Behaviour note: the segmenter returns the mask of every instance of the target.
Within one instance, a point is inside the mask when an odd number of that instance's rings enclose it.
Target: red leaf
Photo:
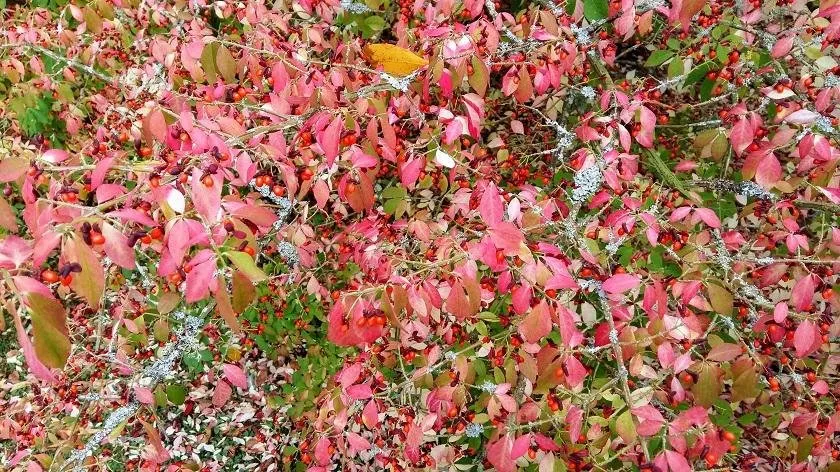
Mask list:
[[[639,286],[640,282],[640,278],[637,276],[629,274],[617,274],[612,276],[602,283],[602,287],[605,292],[616,294],[624,293]]]
[[[463,287],[459,281],[456,281],[452,287],[446,301],[446,309],[455,316],[460,319],[467,318],[472,314],[469,301]]]
[[[242,369],[238,366],[231,364],[223,364],[223,371],[226,379],[234,386],[244,389],[248,388],[247,378],[245,374]]]
[[[530,313],[523,318],[518,328],[520,333],[525,341],[531,343],[536,343],[551,332],[552,326],[551,316],[544,301],[532,308]]]

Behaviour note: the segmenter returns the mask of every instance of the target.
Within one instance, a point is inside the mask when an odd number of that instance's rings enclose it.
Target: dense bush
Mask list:
[[[837,429],[840,239],[840,109],[840,4],[833,1],[573,0],[563,3],[509,0],[293,0],[225,2],[136,0],[40,1],[25,5],[6,0],[0,47],[0,232],[0,351],[0,450],[5,470],[528,470],[537,471],[840,470]]]

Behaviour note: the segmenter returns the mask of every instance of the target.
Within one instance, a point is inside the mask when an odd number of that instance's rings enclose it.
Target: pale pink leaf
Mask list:
[[[141,403],[148,405],[154,403],[154,396],[153,392],[149,389],[144,387],[136,386],[134,388],[134,393],[137,400]]]
[[[247,389],[248,385],[247,378],[244,372],[239,366],[227,363],[223,365],[223,370],[225,377],[232,385],[243,389]]]
[[[616,294],[624,293],[638,287],[640,283],[640,278],[637,276],[629,274],[615,274],[603,282],[602,286],[603,290],[609,293]]]

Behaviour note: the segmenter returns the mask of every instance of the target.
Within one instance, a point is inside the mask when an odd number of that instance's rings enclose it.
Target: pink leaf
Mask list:
[[[781,178],[782,172],[781,165],[774,153],[770,152],[765,155],[758,163],[755,173],[755,179],[757,183],[766,188],[771,188]]]
[[[145,387],[135,386],[134,389],[135,396],[139,402],[143,403],[148,405],[154,403],[154,396],[151,390]]]
[[[134,269],[136,264],[135,259],[134,249],[128,245],[128,240],[126,236],[108,223],[101,223],[102,233],[105,239],[103,246],[104,251],[113,262],[122,267],[128,269]]]
[[[734,150],[739,155],[743,153],[746,148],[750,146],[754,139],[754,129],[752,123],[747,118],[742,118],[741,120],[737,121],[731,129],[729,137]]]
[[[318,441],[315,448],[314,455],[317,463],[322,466],[325,466],[329,464],[331,455],[329,451],[330,442],[328,438],[323,435]]]
[[[795,36],[792,35],[779,39],[774,45],[771,51],[772,57],[776,59],[780,58],[788,54],[792,48]]]
[[[818,113],[805,109],[800,109],[786,116],[783,121],[790,123],[803,125],[813,123],[816,119],[821,117],[822,115]]]
[[[512,306],[517,314],[524,314],[530,306],[532,291],[531,287],[525,283],[526,284],[515,286],[512,290]]]
[[[487,459],[495,468],[499,472],[515,472],[516,468],[515,462],[511,457],[511,451],[513,446],[513,442],[510,437],[510,436],[506,435],[487,446]]]
[[[369,450],[371,446],[370,442],[359,435],[355,433],[351,432],[346,433],[347,440],[352,450],[356,452],[360,451],[364,451]]]
[[[487,225],[492,227],[503,220],[504,210],[502,199],[495,184],[489,183],[483,193],[479,206],[479,212]]]
[[[797,356],[803,357],[814,351],[814,344],[819,335],[818,329],[815,323],[810,320],[804,320],[799,325],[795,331],[793,341],[796,351]]]
[[[615,274],[602,283],[603,290],[609,293],[616,294],[624,293],[639,286],[640,282],[640,278],[637,276],[629,274]]]
[[[362,400],[370,398],[373,396],[373,392],[370,386],[366,384],[358,384],[350,386],[346,390],[347,394],[354,400]]]
[[[377,427],[379,423],[378,414],[378,409],[375,400],[370,400],[362,411],[362,420],[366,427],[370,429],[373,429]]]
[[[530,434],[526,434],[521,436],[514,440],[513,444],[511,448],[511,459],[515,460],[525,454],[530,446],[531,438]]]
[[[212,287],[215,286],[214,275],[217,267],[215,253],[208,249],[204,249],[191,259],[191,269],[186,278],[185,302],[190,303],[194,303],[207,297],[210,293]]]
[[[223,371],[226,379],[234,386],[244,389],[248,389],[248,384],[246,375],[240,367],[235,365],[227,363],[223,365]]]
[[[818,394],[824,395],[828,393],[829,391],[829,387],[826,381],[822,380],[818,380],[818,381],[814,383],[812,387],[812,391]]]
[[[144,124],[144,129],[147,130],[151,137],[153,137],[161,143],[165,143],[168,134],[167,130],[167,126],[163,112],[159,108],[155,108],[145,117]]]
[[[640,108],[640,121],[641,129],[637,137],[637,141],[644,147],[649,148],[653,146],[654,138],[654,128],[656,124],[656,117],[655,113],[642,105]]]
[[[566,380],[570,387],[576,387],[583,383],[587,373],[586,369],[580,361],[574,356],[570,356],[565,359],[564,365],[566,373]]]
[[[797,311],[806,311],[811,304],[815,291],[815,283],[812,276],[810,274],[799,279],[794,286],[791,293],[791,301]]]
[[[713,210],[705,208],[700,208],[695,211],[695,214],[699,216],[702,221],[712,228],[718,228],[721,226],[721,222]]]
[[[194,205],[199,214],[206,219],[208,223],[213,224],[218,222],[220,214],[222,188],[223,180],[220,174],[213,174],[202,177],[202,172],[198,169],[194,169],[191,181],[191,193]],[[211,182],[211,187],[205,184]]]
[[[742,354],[741,348],[739,345],[731,343],[724,343],[718,345],[711,349],[707,356],[708,360],[723,362],[727,362],[735,359]]]
[[[566,415],[565,422],[568,424],[570,437],[573,443],[577,443],[580,435],[583,424],[583,410],[579,407],[575,405],[572,405]]]
[[[691,472],[691,467],[688,462],[686,458],[681,454],[677,452],[673,451],[665,451],[665,457],[669,468],[671,472]]]
[[[51,163],[56,164],[62,162],[67,159],[69,155],[66,151],[58,149],[50,149],[43,153],[42,159]]]
[[[784,322],[788,315],[789,310],[787,304],[783,302],[778,302],[775,306],[773,314],[773,318],[775,322],[780,324]]]
[[[417,158],[405,162],[400,169],[400,179],[402,184],[409,189],[413,188],[425,164],[425,159],[421,158]]]
[[[344,127],[343,124],[343,120],[340,116],[336,116],[328,126],[319,134],[317,139],[318,143],[322,149],[327,160],[327,165],[331,167],[339,152],[339,141]]]

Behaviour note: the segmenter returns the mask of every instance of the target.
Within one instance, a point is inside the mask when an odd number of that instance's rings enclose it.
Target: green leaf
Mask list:
[[[691,85],[698,82],[704,78],[710,69],[709,63],[703,63],[693,69],[688,74],[684,82],[685,86]]]
[[[729,315],[733,312],[734,304],[733,295],[725,288],[722,285],[719,281],[713,280],[707,284],[707,288],[709,296],[710,303],[715,311],[724,315]]]
[[[707,364],[701,367],[698,380],[693,389],[696,402],[700,405],[708,408],[717,400],[720,395],[722,387],[721,383],[718,377],[720,369],[712,365]]]
[[[166,389],[166,395],[169,401],[176,405],[180,405],[183,404],[186,398],[186,389],[180,385],[175,384],[169,385]]]
[[[66,249],[66,253],[78,263],[82,268],[81,272],[74,274],[71,284],[71,288],[77,293],[83,297],[94,310],[98,309],[104,292],[105,284],[105,279],[104,270],[96,253],[80,238],[74,238],[68,241]]]
[[[219,48],[219,44],[215,42],[210,43],[205,45],[200,58],[200,62],[204,71],[208,83],[212,84],[216,82],[218,78],[216,64],[216,58]]]
[[[368,16],[362,23],[361,28],[363,35],[368,38],[374,36],[379,33],[385,30],[387,24],[384,19],[378,16]]]
[[[218,71],[224,79],[226,83],[233,83],[236,77],[236,70],[237,68],[235,59],[227,48],[221,45],[216,53],[215,64]]]
[[[678,58],[674,59],[669,64],[667,72],[669,80],[682,75],[684,72],[684,65],[683,61]]]
[[[584,0],[584,14],[585,18],[591,21],[599,20],[607,18],[608,14],[608,0]]]
[[[71,346],[68,329],[66,323],[66,312],[59,301],[36,292],[31,292],[26,296],[29,306],[32,320],[33,340],[36,355],[41,362],[52,368],[63,368],[69,356]]]
[[[634,424],[632,415],[629,409],[627,409],[617,418],[615,424],[616,431],[626,444],[631,444],[637,439],[637,434],[636,425]]]
[[[468,80],[469,84],[476,92],[479,96],[484,96],[487,90],[489,73],[489,70],[486,64],[476,56],[473,56],[471,60],[473,69],[473,73],[469,75]]]
[[[267,279],[267,276],[257,266],[253,258],[247,253],[240,251],[230,251],[225,253],[234,265],[247,277],[254,283],[258,283]]]
[[[651,53],[646,62],[645,66],[649,67],[653,67],[658,66],[662,64],[666,61],[674,56],[674,52],[666,50],[656,50]]]

